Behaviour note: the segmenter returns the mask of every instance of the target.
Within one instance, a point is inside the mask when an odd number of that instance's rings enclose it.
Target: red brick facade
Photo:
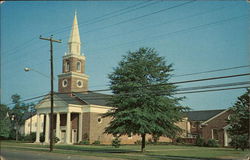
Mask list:
[[[228,115],[229,117],[231,111],[229,110],[228,110],[217,116],[213,118],[205,124],[201,126],[201,136],[206,140],[210,139],[214,139],[218,140],[218,142],[222,147],[224,144],[224,130],[223,128],[228,125],[226,121],[228,119]]]

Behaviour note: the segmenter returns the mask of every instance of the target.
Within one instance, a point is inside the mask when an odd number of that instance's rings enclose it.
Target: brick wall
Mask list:
[[[68,78],[60,78],[58,81],[58,90],[60,93],[71,92],[80,92],[88,90],[88,81],[87,79],[83,79],[71,77],[66,77]],[[81,88],[77,87],[77,80],[82,80],[83,82],[83,86]],[[62,85],[62,81],[65,79],[67,79],[68,83],[66,87],[63,87]]]
[[[212,129],[216,129],[218,134],[218,140],[220,141],[218,141],[221,146],[225,145],[224,144],[224,131],[223,127],[227,126],[226,119],[227,121],[229,114],[232,112],[230,111],[226,111],[226,112],[215,118],[209,121],[206,125],[202,126],[202,130],[201,128],[202,133],[202,137],[207,141],[208,139],[212,139]]]
[[[66,73],[72,71],[74,72],[85,73],[85,61],[74,57],[69,57],[71,58],[63,59],[63,64],[62,69],[63,73]],[[80,61],[81,63],[81,70],[79,71],[77,71],[77,62]],[[67,62],[69,62],[70,66],[70,70],[68,71],[66,71],[66,67],[65,67]]]

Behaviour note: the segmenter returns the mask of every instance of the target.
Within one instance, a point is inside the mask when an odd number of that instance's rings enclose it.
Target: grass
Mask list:
[[[119,148],[115,148],[109,145],[55,145],[55,149],[53,152],[57,153],[77,155],[91,156],[102,157],[107,157],[129,159],[169,159],[173,160],[177,157],[203,158],[206,159],[226,159],[224,158],[232,159],[236,159],[244,157],[249,153],[249,150],[242,151],[240,150],[235,150],[231,148],[218,148],[200,147],[194,146],[172,145],[146,145],[146,152],[142,153],[140,151],[140,145],[123,145]],[[21,143],[16,143],[12,141],[1,141],[2,148],[27,150],[47,152],[49,147],[48,145]]]

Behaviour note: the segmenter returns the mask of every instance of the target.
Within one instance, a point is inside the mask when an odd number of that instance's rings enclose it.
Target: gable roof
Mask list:
[[[86,92],[88,93],[73,93],[73,95],[74,95],[81,100],[87,103],[88,104],[99,105],[104,106],[108,106],[108,99],[112,96],[110,95],[105,94],[90,92]]]
[[[217,115],[222,112],[226,110],[225,109],[221,109],[219,110],[207,110],[195,111],[191,111],[187,112],[187,116],[189,120],[194,121],[206,121]]]

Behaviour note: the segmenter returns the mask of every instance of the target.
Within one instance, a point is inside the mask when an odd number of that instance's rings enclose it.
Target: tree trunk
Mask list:
[[[141,148],[141,152],[144,152],[145,150],[145,138],[146,134],[141,134],[142,139]]]

